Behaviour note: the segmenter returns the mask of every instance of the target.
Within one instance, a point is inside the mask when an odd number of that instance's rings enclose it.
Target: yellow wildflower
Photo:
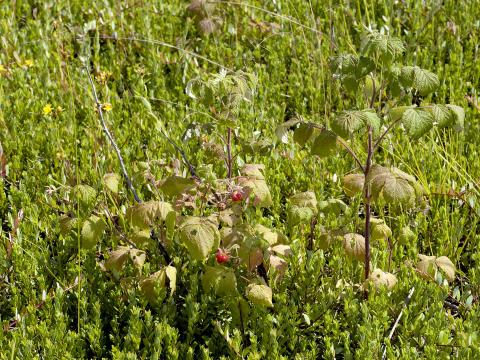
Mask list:
[[[56,111],[57,114],[61,113],[65,110],[60,106],[57,106]]]
[[[109,112],[110,111],[113,109],[112,105],[109,103],[106,103],[102,104],[102,110]]]
[[[24,66],[29,67],[27,68],[33,67],[34,63],[35,62],[31,59],[28,59],[24,61]]]
[[[44,116],[45,115],[49,115],[51,114],[53,109],[51,105],[52,104],[47,104],[43,107],[42,111]]]

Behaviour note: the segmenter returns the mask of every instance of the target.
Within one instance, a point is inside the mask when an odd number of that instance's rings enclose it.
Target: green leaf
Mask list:
[[[344,176],[343,181],[342,179],[343,188],[347,196],[352,197],[356,196],[358,194],[364,193],[363,192],[365,180],[365,176],[363,174],[357,173],[355,174],[351,174]]]
[[[140,288],[145,297],[148,299],[151,304],[159,304],[162,300],[161,294],[158,290],[166,288],[166,280],[168,279],[169,283],[168,285],[170,288],[170,295],[172,295],[176,288],[176,279],[177,271],[175,267],[171,266],[167,266],[152,274],[148,277],[140,281]]]
[[[301,207],[293,205],[288,208],[287,215],[287,222],[290,227],[303,223],[308,223],[314,215],[314,213],[311,208],[307,207]]]
[[[346,254],[350,257],[358,260],[359,261],[363,261],[365,257],[365,239],[362,235],[354,233],[349,233],[344,235],[343,243]]]
[[[387,176],[385,180],[382,192],[383,196],[387,203],[407,205],[412,205],[415,199],[415,192],[412,186],[406,180],[393,176]]]
[[[392,236],[392,232],[390,228],[382,221],[381,223],[373,224],[372,223],[371,236],[372,241],[386,240]]]
[[[103,181],[108,190],[114,193],[118,193],[119,189],[120,177],[118,174],[112,173],[108,173],[103,176]]]
[[[159,201],[148,201],[134,206],[127,209],[126,217],[132,225],[142,229],[146,228],[157,222],[164,223],[169,233],[174,230],[173,229],[176,219],[176,213],[170,203]]]
[[[397,121],[401,119],[406,110],[414,108],[411,106],[398,106],[400,107],[395,107],[390,109],[388,113],[389,118],[392,123]]]
[[[362,111],[345,111],[334,117],[331,126],[333,131],[340,136],[346,138],[350,136],[354,132],[360,129],[364,126],[364,122],[365,116]]]
[[[303,147],[313,135],[315,129],[312,123],[300,123],[296,130],[294,131],[293,140],[301,147]]]
[[[254,228],[255,233],[261,238],[264,240],[271,246],[281,242],[285,242],[286,237],[278,231],[268,228],[260,224],[256,224]]]
[[[82,238],[81,246],[85,249],[90,249],[94,247],[98,242],[101,238],[105,229],[106,225],[102,219],[94,215],[91,216],[84,222],[82,228],[81,232]]]
[[[332,132],[327,130],[323,130],[315,139],[313,144],[311,148],[311,155],[317,155],[321,158],[331,156],[336,154],[336,146],[337,136]]]
[[[364,110],[362,111],[364,115],[363,119],[365,127],[371,126],[374,133],[378,133],[380,129],[381,125],[381,120],[377,115],[374,110]]]
[[[326,214],[330,214],[339,215],[343,212],[343,213],[347,211],[348,207],[342,200],[338,199],[327,199],[329,200],[319,202],[319,210],[324,213]]]
[[[366,54],[370,54],[381,57],[379,58],[385,62],[389,62],[403,53],[404,47],[402,41],[398,38],[389,36],[381,33],[375,30],[370,30],[364,35],[363,42],[362,51]]]
[[[246,296],[253,304],[265,307],[273,307],[272,298],[272,292],[271,288],[265,285],[250,284],[246,290]]]
[[[422,136],[432,128],[434,119],[431,113],[427,111],[415,108],[411,108],[406,110],[403,114],[402,121],[405,127],[408,132],[414,139],[418,139]]]
[[[119,273],[123,268],[128,258],[132,258],[131,259],[136,267],[139,268],[143,267],[145,260],[146,256],[145,252],[137,249],[132,249],[128,247],[123,246],[119,246],[116,250],[112,251],[108,259],[105,263],[105,268],[108,270],[114,270]]]
[[[93,204],[95,202],[97,194],[96,190],[91,187],[87,185],[79,184],[74,187],[71,191],[70,196],[73,199],[78,199],[80,203],[84,206],[89,206]]]
[[[416,236],[414,232],[407,226],[405,226],[400,230],[399,239],[402,244],[407,244],[407,243],[416,239]]]
[[[185,193],[190,189],[194,188],[195,184],[195,180],[190,178],[186,178],[178,176],[170,176],[163,180],[159,187],[162,192],[166,195],[170,197],[177,197]]]
[[[421,68],[417,66],[406,66],[401,69],[400,79],[402,83],[405,87],[412,87],[418,91],[420,95],[425,96],[435,91],[439,87],[440,83],[437,75],[427,70]]]
[[[187,248],[192,258],[199,260],[203,260],[214,250],[218,248],[220,240],[220,234],[216,225],[207,219],[199,217],[187,216],[183,220],[179,227],[180,237],[181,241]]]
[[[437,126],[441,128],[451,126],[455,121],[455,119],[453,115],[450,111],[448,107],[444,105],[440,105],[434,104],[428,108],[428,110],[432,115],[434,119],[434,120],[437,124]]]
[[[459,106],[450,104],[446,104],[447,108],[451,111],[455,120],[454,121],[454,129],[457,131],[462,131],[464,127],[465,112],[463,108]]]
[[[77,218],[73,218],[67,215],[62,215],[59,219],[60,232],[62,235],[66,235],[76,228],[77,226],[78,220]]]
[[[290,197],[289,200],[292,205],[300,207],[307,207],[311,209],[315,212],[317,209],[317,201],[315,193],[312,191],[308,191],[306,192],[298,193]]]
[[[212,292],[219,296],[228,296],[237,294],[237,283],[235,273],[232,269],[222,266],[214,266],[216,267],[207,266],[203,275],[202,276],[202,287],[205,292]]]

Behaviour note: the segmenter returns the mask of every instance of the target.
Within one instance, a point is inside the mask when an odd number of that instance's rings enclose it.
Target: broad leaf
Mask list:
[[[315,127],[310,123],[300,123],[297,129],[294,131],[293,140],[302,147],[304,146],[313,135],[315,130]]]
[[[344,176],[343,181],[342,179],[343,187],[343,188],[347,196],[352,197],[357,196],[355,195],[360,194],[363,192],[365,180],[365,176],[362,174],[359,173],[355,174],[351,174]]]
[[[315,193],[312,191],[308,191],[306,192],[298,193],[290,197],[289,200],[291,204],[296,206],[303,207],[307,207],[311,209],[315,212],[317,209],[317,201]]]
[[[436,274],[439,268],[444,274],[448,281],[454,281],[455,275],[456,270],[454,265],[448,257],[442,256],[437,258],[434,256],[428,256],[420,254],[418,256],[420,260],[417,265],[417,269],[422,277],[427,279],[432,280],[436,278]]]
[[[229,268],[222,266],[214,266],[216,267],[207,266],[203,275],[202,276],[202,286],[205,292],[212,292],[219,296],[224,296],[235,295],[237,292],[237,283],[235,274],[233,270]]]
[[[185,193],[191,189],[195,186],[195,179],[186,178],[178,176],[170,176],[163,180],[160,186],[160,190],[166,195],[170,197],[177,197]]]
[[[432,104],[428,109],[433,116],[437,126],[441,128],[451,126],[455,121],[455,119],[453,115],[447,106],[443,105]]]
[[[454,281],[455,277],[455,274],[456,270],[454,265],[452,262],[449,258],[445,256],[441,256],[441,257],[436,258],[435,262],[438,268],[443,271],[448,281]]]
[[[384,286],[388,288],[388,289],[392,289],[396,284],[397,280],[396,276],[392,274],[387,272],[383,272],[383,271],[379,269],[375,269],[370,275],[369,278],[373,283],[376,288],[379,288]]]
[[[214,250],[218,248],[220,240],[220,235],[217,226],[207,219],[199,217],[188,216],[184,218],[179,227],[180,237],[181,241],[187,248],[192,258],[199,260],[203,260]]]
[[[80,203],[84,206],[89,206],[93,204],[96,199],[97,194],[96,190],[92,188],[93,187],[86,185],[80,184],[72,188],[70,195],[71,198],[76,200],[78,199]]]
[[[349,233],[344,235],[343,245],[346,253],[349,257],[354,258],[360,261],[363,261],[365,257],[365,239],[362,235],[353,233]]]
[[[320,211],[326,214],[330,214],[339,215],[347,211],[348,207],[342,200],[338,199],[329,199],[325,201],[320,201],[318,206]]]
[[[261,165],[247,164],[241,170],[242,177],[237,180],[239,185],[249,189],[254,196],[253,206],[261,207],[268,207],[272,205],[272,200],[271,195],[263,174],[261,170],[263,170],[265,166]]]
[[[321,158],[331,156],[336,154],[336,146],[337,136],[332,132],[327,130],[323,130],[315,139],[313,144],[311,148],[311,155],[317,155]]]
[[[415,108],[411,108],[406,110],[403,114],[402,121],[409,134],[414,138],[417,139],[421,137],[433,127],[434,117],[430,112],[423,110]]]
[[[435,91],[439,87],[440,83],[437,75],[427,70],[421,68],[417,66],[404,66],[401,71],[400,79],[402,83],[405,87],[412,87],[418,91],[420,95],[425,96]]]
[[[346,138],[350,136],[354,132],[362,128],[364,123],[365,116],[363,112],[359,111],[344,111],[333,118],[331,125],[333,131],[340,136]]]
[[[296,128],[298,124],[303,122],[303,118],[295,117],[277,126],[276,130],[275,128],[275,133],[278,139],[283,143],[288,143],[288,133],[291,128],[295,129]]]
[[[363,36],[362,47],[362,51],[366,54],[377,55],[382,61],[389,62],[403,53],[404,47],[402,41],[398,38],[386,35],[379,32],[375,30],[370,30]]]
[[[266,307],[273,307],[272,298],[272,292],[271,288],[265,285],[250,284],[247,288],[246,293],[247,297],[253,304]]]
[[[119,189],[120,177],[118,174],[112,173],[108,173],[103,176],[103,181],[107,189],[113,193],[118,193]]]
[[[287,213],[287,221],[290,227],[303,223],[308,223],[314,215],[314,212],[311,208],[307,207],[302,207],[294,205],[292,205],[288,208]]]
[[[463,108],[459,106],[450,104],[445,105],[449,108],[452,113],[455,120],[454,121],[454,129],[457,131],[462,131],[464,126],[465,112]]]
[[[176,213],[170,203],[159,201],[148,201],[134,206],[127,209],[126,217],[132,225],[142,229],[146,228],[157,222],[164,223],[168,231],[171,232],[175,224],[176,218]]]
[[[104,220],[94,215],[91,216],[84,222],[81,230],[82,240],[81,242],[82,248],[89,249],[93,248],[98,242],[102,236],[106,226]]]

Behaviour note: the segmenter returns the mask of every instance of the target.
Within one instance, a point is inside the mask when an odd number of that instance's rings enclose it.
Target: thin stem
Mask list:
[[[365,168],[362,164],[360,160],[354,151],[349,146],[345,141],[345,140],[340,137],[337,137],[337,142],[345,148],[345,149],[353,158],[362,171],[363,172],[365,173]]]
[[[142,202],[137,193],[134,187],[125,167],[123,158],[119,149],[114,139],[107,126],[104,118],[102,109],[102,105],[99,100],[97,93],[96,88],[89,71],[85,69],[86,73],[87,73],[94,97],[96,105],[99,115],[104,133],[105,133],[115,151],[121,167],[122,173],[128,186],[132,193],[137,203],[141,203]]]
[[[371,77],[372,79],[372,95],[370,101],[370,108],[373,108],[374,106],[375,99],[376,95],[376,87],[375,80],[372,75]]]
[[[384,138],[390,131],[393,127],[401,121],[402,117],[400,117],[400,118],[391,123],[387,128],[376,141],[374,145],[373,146],[373,151],[375,151],[377,149],[381,142]]]
[[[227,178],[230,179],[231,179],[232,175],[232,164],[231,145],[231,141],[232,129],[229,127],[227,131]]]
[[[368,128],[368,148],[367,159],[364,172],[365,178],[365,279],[368,279],[370,270],[370,229],[371,207],[371,190],[369,185],[366,179],[367,179],[371,168],[373,152],[372,139],[372,128],[370,125]]]

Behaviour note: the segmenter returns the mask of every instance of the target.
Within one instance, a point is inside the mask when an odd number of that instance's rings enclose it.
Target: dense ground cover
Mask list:
[[[246,358],[250,359],[381,358],[385,347],[387,358],[479,358],[480,337],[479,165],[480,13],[478,1],[275,1],[221,2],[198,9],[181,1],[61,1],[9,1],[0,3],[0,221],[0,358],[19,358]],[[375,204],[373,214],[392,230],[387,239],[372,239],[372,270],[378,268],[396,275],[394,287],[365,284],[363,262],[346,257],[342,239],[346,233],[364,234],[363,197],[346,197],[342,177],[357,170],[358,164],[342,150],[328,156],[311,156],[309,146],[301,147],[288,132],[279,134],[278,125],[297,117],[330,129],[341,111],[364,108],[362,87],[357,92],[345,90],[331,65],[332,58],[346,52],[358,54],[368,28],[400,38],[405,46],[399,57],[402,64],[416,66],[436,73],[440,82],[424,97],[412,92],[396,106],[428,102],[460,105],[465,111],[464,130],[435,127],[414,141],[399,125],[383,141],[374,161],[412,174],[423,189],[420,205],[398,211],[387,204]],[[123,178],[118,157],[102,129],[100,111],[113,134],[142,205],[137,203]],[[433,263],[421,277],[418,254],[449,258],[455,267],[454,275]],[[354,151],[365,156],[365,141],[355,142],[346,136]],[[98,93],[101,109],[97,109],[89,74]],[[403,314],[390,340],[388,335],[403,308]],[[308,191],[306,200],[291,197]],[[378,105],[379,110],[386,100],[380,95]],[[263,164],[263,169],[245,164]]]

